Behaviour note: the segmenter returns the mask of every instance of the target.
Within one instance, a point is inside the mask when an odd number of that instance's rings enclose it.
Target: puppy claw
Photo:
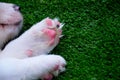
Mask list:
[[[61,23],[59,29],[62,29],[65,24]]]
[[[59,38],[61,38],[65,35],[60,35]]]

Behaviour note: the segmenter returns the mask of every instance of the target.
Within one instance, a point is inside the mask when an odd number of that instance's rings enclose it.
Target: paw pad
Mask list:
[[[52,20],[48,18],[47,17],[46,22],[48,26],[52,26],[53,24],[52,25]]]
[[[51,39],[54,39],[56,35],[56,32],[54,30],[48,29],[44,29],[43,32],[48,35]]]
[[[54,67],[54,71],[60,70],[59,69],[59,65],[57,65]]]
[[[31,50],[27,50],[26,53],[28,57],[31,57],[33,55],[33,51]]]
[[[42,80],[52,80],[53,76],[52,74],[48,74],[44,75]]]

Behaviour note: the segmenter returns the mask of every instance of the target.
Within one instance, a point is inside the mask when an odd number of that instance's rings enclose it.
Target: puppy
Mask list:
[[[23,59],[9,58],[1,58],[0,63],[0,80],[35,80],[39,78],[39,79],[46,80],[52,80],[53,76],[57,76],[60,73],[66,70],[65,69],[66,62],[63,57],[56,55],[40,55],[40,56]]]
[[[19,6],[15,5],[16,4],[6,3],[0,2],[0,50],[4,45],[5,43],[11,39],[12,39],[17,35],[18,35],[19,32],[22,27],[23,22],[23,18],[20,12],[19,11]]]
[[[58,19],[53,19],[53,20],[49,18],[46,18],[40,22],[36,24],[24,33],[18,38],[10,42],[1,53],[0,56],[0,80],[32,80],[40,78],[40,79],[45,80],[52,80],[53,76],[57,76],[60,73],[66,70],[65,69],[66,62],[64,58],[58,55],[40,55],[42,54],[46,54],[52,50],[59,42],[60,37],[62,36],[62,30],[61,30],[63,26],[62,23],[59,22]],[[0,3],[0,30],[1,28],[0,35],[0,47],[1,49],[4,44],[4,43],[16,36],[19,32],[22,27],[23,20],[22,16],[19,11],[19,7],[13,4],[7,3]],[[23,58],[25,59],[22,59]]]
[[[63,24],[58,21],[58,19],[53,19],[53,20],[49,18],[46,18],[44,19],[31,27],[31,28],[24,33],[18,38],[8,44],[2,52],[2,56],[10,57],[21,58],[25,58],[39,55],[44,54],[48,54],[59,42],[60,36],[61,38]]]

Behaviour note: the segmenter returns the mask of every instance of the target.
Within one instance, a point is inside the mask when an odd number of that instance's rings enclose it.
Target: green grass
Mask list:
[[[65,36],[61,39],[60,44],[51,52],[57,54],[58,54],[64,57],[67,61],[67,68],[66,72],[62,74],[58,77],[53,80],[120,80],[120,0],[50,0],[2,0],[0,1],[15,3],[15,4],[19,4],[21,7],[21,12],[23,13],[24,19],[24,26],[22,31],[24,31],[30,27],[37,22],[48,16],[52,18],[57,17],[59,17],[61,22],[62,22],[66,23],[63,29],[63,33]]]

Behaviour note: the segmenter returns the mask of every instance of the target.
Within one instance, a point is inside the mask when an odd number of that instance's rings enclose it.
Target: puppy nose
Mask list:
[[[20,9],[20,7],[16,5],[13,6],[13,7],[15,11],[19,11]]]

